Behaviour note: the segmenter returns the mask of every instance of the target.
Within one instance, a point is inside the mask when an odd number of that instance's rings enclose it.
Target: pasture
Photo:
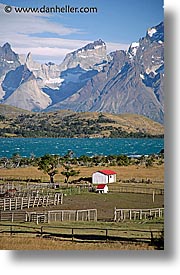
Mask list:
[[[150,208],[163,207],[164,203],[164,195],[155,195],[155,199],[153,203],[152,194],[147,194],[125,193],[110,193],[106,194],[90,193],[82,193],[80,194],[76,194],[68,196],[64,196],[63,203],[62,205],[53,206],[50,208],[54,210],[57,209],[84,209],[88,209],[93,208],[97,209],[97,214],[98,220],[108,221],[112,221],[114,213],[114,208],[128,208],[132,209],[137,208],[143,208],[141,209]]]
[[[131,166],[110,166],[109,169],[116,171],[117,175],[117,183],[119,183],[123,180],[136,179],[142,179],[146,180],[149,179],[153,182],[157,184],[160,183],[164,183],[164,165],[161,165],[149,167],[138,166],[134,165],[129,165]],[[1,180],[6,179],[13,179],[21,181],[21,180],[36,179],[41,181],[42,182],[48,182],[50,178],[36,167],[23,167],[23,168],[1,169]],[[74,168],[81,171],[80,172],[79,177],[91,177],[93,172],[104,169],[106,168],[104,166],[90,167],[85,167],[75,166]],[[63,183],[64,181],[64,176],[61,174],[62,168],[58,168],[58,173],[55,177],[55,181],[58,182]],[[72,177],[71,180],[77,180],[77,177]]]
[[[60,174],[61,168],[55,177],[55,181],[60,183],[60,190],[50,190],[53,192],[63,192],[63,203],[56,205],[45,205],[36,207],[36,212],[49,211],[97,209],[97,222],[90,221],[86,222],[70,221],[57,221],[50,224],[52,226],[85,227],[102,227],[102,231],[106,229],[121,228],[137,230],[162,230],[164,223],[163,216],[161,219],[124,221],[114,222],[114,209],[142,209],[163,208],[164,206],[164,180],[164,167],[163,165],[146,168],[134,166],[120,167],[109,168],[117,172],[117,182],[110,185],[109,194],[100,194],[92,192],[88,192],[88,189],[78,189],[75,184],[64,184],[64,177]],[[60,240],[55,237],[50,239],[44,238],[38,238],[38,234],[30,235],[24,233],[20,236],[16,234],[3,234],[3,223],[8,224],[8,222],[0,222],[0,229],[1,233],[0,244],[0,249],[59,249],[66,250],[70,249],[75,250],[103,249],[118,250],[126,249],[143,250],[155,249],[156,248],[144,242],[139,243],[123,242],[119,241],[113,242],[106,242],[102,241],[94,242],[73,242],[70,240]],[[35,167],[29,167],[27,168],[5,169],[1,169],[1,179],[0,183],[7,183],[20,184],[26,188],[28,179],[32,179],[47,183],[50,178]],[[91,177],[93,172],[105,168],[104,167],[80,167],[80,177]],[[36,227],[39,231],[41,226],[46,226],[46,224],[42,224],[37,225],[33,222],[26,222],[25,225]],[[130,231],[126,233],[129,238],[136,235]],[[23,211],[35,211],[29,208],[24,208]],[[14,221],[13,226],[18,224]],[[36,242],[33,241],[36,235]],[[78,179],[72,177],[71,180]],[[38,187],[38,183],[33,184]],[[60,233],[60,228],[56,230]],[[148,183],[144,182],[148,179]]]

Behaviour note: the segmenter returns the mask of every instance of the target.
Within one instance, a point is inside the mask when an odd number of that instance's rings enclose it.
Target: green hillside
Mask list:
[[[39,113],[31,112],[5,105],[0,105],[0,137],[66,137],[70,138],[91,137],[163,137],[164,133],[164,126],[143,116],[132,114],[124,114],[120,115],[114,114],[92,112],[80,112],[78,113],[70,111],[60,111],[45,113],[46,112]]]

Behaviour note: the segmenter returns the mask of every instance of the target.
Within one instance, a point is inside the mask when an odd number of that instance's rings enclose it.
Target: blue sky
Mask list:
[[[90,42],[100,38],[106,42],[108,52],[118,49],[127,49],[132,42],[137,41],[146,34],[147,29],[160,23],[164,19],[163,0],[88,0],[70,0],[64,1],[52,0],[36,1],[32,0],[28,2],[24,0],[15,1],[7,0],[0,0],[0,19],[1,23],[0,40],[1,45],[8,41],[11,44],[13,49],[19,53],[25,54],[31,51],[35,59],[41,62],[52,60],[59,64],[67,53],[74,50]],[[13,9],[11,13],[5,13],[4,10],[5,5],[24,7],[41,7],[45,5],[47,7],[63,6],[68,5],[72,7],[97,7],[97,13],[79,13],[75,14],[59,13],[16,13]]]

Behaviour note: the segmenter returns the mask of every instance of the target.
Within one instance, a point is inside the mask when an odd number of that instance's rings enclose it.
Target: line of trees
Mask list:
[[[164,151],[156,155],[144,156],[144,155],[137,158],[129,157],[125,155],[113,155],[105,156],[99,155],[91,157],[84,155],[79,157],[75,157],[73,152],[70,149],[65,156],[53,155],[47,154],[41,157],[36,157],[32,154],[29,158],[27,157],[22,157],[17,153],[13,154],[11,158],[4,157],[0,158],[0,168],[8,168],[6,169],[22,167],[35,166],[40,170],[49,175],[50,183],[54,183],[54,177],[58,172],[58,168],[62,167],[63,171],[61,173],[65,178],[65,182],[68,183],[70,178],[74,176],[78,176],[80,171],[73,167],[84,166],[88,167],[101,166],[120,166],[137,165],[137,166],[141,165],[145,167],[149,167],[154,165],[154,164],[158,165],[162,165],[164,162]]]

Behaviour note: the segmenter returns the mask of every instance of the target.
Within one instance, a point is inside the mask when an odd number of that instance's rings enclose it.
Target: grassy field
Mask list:
[[[154,247],[147,244],[133,243],[125,244],[127,243],[117,243],[119,242],[113,243],[100,242],[92,243],[85,243],[66,241],[61,241],[53,239],[44,239],[38,238],[34,239],[33,237],[24,237],[12,236],[14,237],[1,236],[0,241],[0,250],[154,250]]]
[[[123,180],[135,178],[138,179],[149,179],[154,182],[164,182],[164,165],[155,166],[151,167],[147,167],[131,165],[132,166],[112,166],[107,169],[109,169],[114,170],[117,174],[117,182]],[[47,182],[49,181],[49,177],[41,171],[36,168],[38,167],[26,167],[24,168],[23,168],[1,169],[1,178],[5,178],[34,179],[41,179],[41,181]],[[106,168],[104,166],[92,167],[78,167],[80,166],[74,168],[81,171],[78,177],[91,177],[93,172],[104,169]],[[59,168],[59,172],[55,177],[55,181],[60,182],[64,182],[64,178],[61,174],[63,168]],[[73,180],[78,178],[77,177],[73,177],[69,180]]]
[[[32,249],[48,249],[55,250],[53,249],[67,250],[71,249],[76,250],[95,250],[99,249],[104,250],[114,250],[131,249],[135,250],[144,249],[148,250],[151,249],[157,249],[157,245],[150,242],[137,241],[136,238],[145,238],[151,239],[151,232],[153,232],[153,237],[159,238],[161,233],[156,232],[157,230],[161,232],[163,225],[163,219],[156,220],[136,222],[135,221],[119,223],[111,222],[56,222],[49,224],[36,225],[32,223],[26,223],[26,225],[20,224],[6,225],[6,229],[9,233],[2,233],[0,240],[0,249],[6,249],[15,250],[21,249],[25,250]],[[97,240],[92,237],[92,239],[82,239],[76,238],[77,234],[88,236],[88,235],[105,237],[106,231],[108,229],[108,237],[119,236],[121,240],[110,240],[106,241],[102,239]],[[11,230],[16,230],[22,233],[18,234],[10,233],[10,229]],[[5,226],[0,223],[0,231],[5,230]],[[73,228],[74,235],[73,242],[71,236],[72,228]],[[133,237],[134,241],[130,240],[128,239]],[[26,233],[22,232],[26,231]]]
[[[130,221],[126,221],[115,223],[113,221],[114,208],[137,208],[141,209],[150,208],[163,207],[164,203],[164,195],[155,195],[154,202],[151,194],[123,193],[116,193],[100,194],[88,192],[83,192],[79,194],[75,194],[72,192],[64,196],[64,201],[62,205],[55,206],[44,208],[32,209],[38,211],[49,209],[81,209],[96,208],[98,213],[98,223],[88,223],[89,226],[93,227],[112,228],[129,228],[146,230],[155,229],[159,230],[163,228],[163,219],[160,221],[138,221],[131,223]],[[1,233],[0,244],[0,249],[19,250],[41,249],[60,250],[145,250],[154,249],[156,248],[144,243],[137,243],[107,242],[73,242],[68,240],[48,239],[23,235],[21,237],[18,235],[8,236]],[[125,167],[121,166],[112,166],[108,168],[117,172],[117,183],[113,184],[115,186],[141,186],[144,188],[164,188],[164,165],[145,168],[141,166],[129,166]],[[30,167],[26,168],[6,169],[1,169],[1,182],[5,181],[2,179],[19,179],[19,181],[26,179],[41,179],[42,182],[48,182],[49,178],[41,171],[40,171],[35,167]],[[92,173],[98,170],[105,169],[102,167],[97,167],[77,167],[80,171],[80,175],[77,177],[90,177]],[[121,182],[122,180],[133,179],[150,179],[152,183],[148,184],[142,183],[130,183],[126,184]],[[59,222],[50,225],[78,226],[82,227],[87,225],[88,224],[79,223],[57,223]],[[55,178],[56,182],[64,183],[64,178],[60,173],[63,169],[59,169],[59,174]],[[78,178],[70,178],[72,180]]]
[[[83,193],[64,197],[63,205],[53,206],[52,205],[51,209],[90,209],[94,208],[97,209],[98,216],[98,220],[106,220],[110,221],[113,220],[114,208],[124,208],[137,209],[137,208],[141,209],[150,208],[163,207],[164,201],[164,195],[157,195],[156,194],[154,204],[152,200],[152,195],[148,194],[144,194],[122,193],[110,193],[106,194],[88,193]]]

